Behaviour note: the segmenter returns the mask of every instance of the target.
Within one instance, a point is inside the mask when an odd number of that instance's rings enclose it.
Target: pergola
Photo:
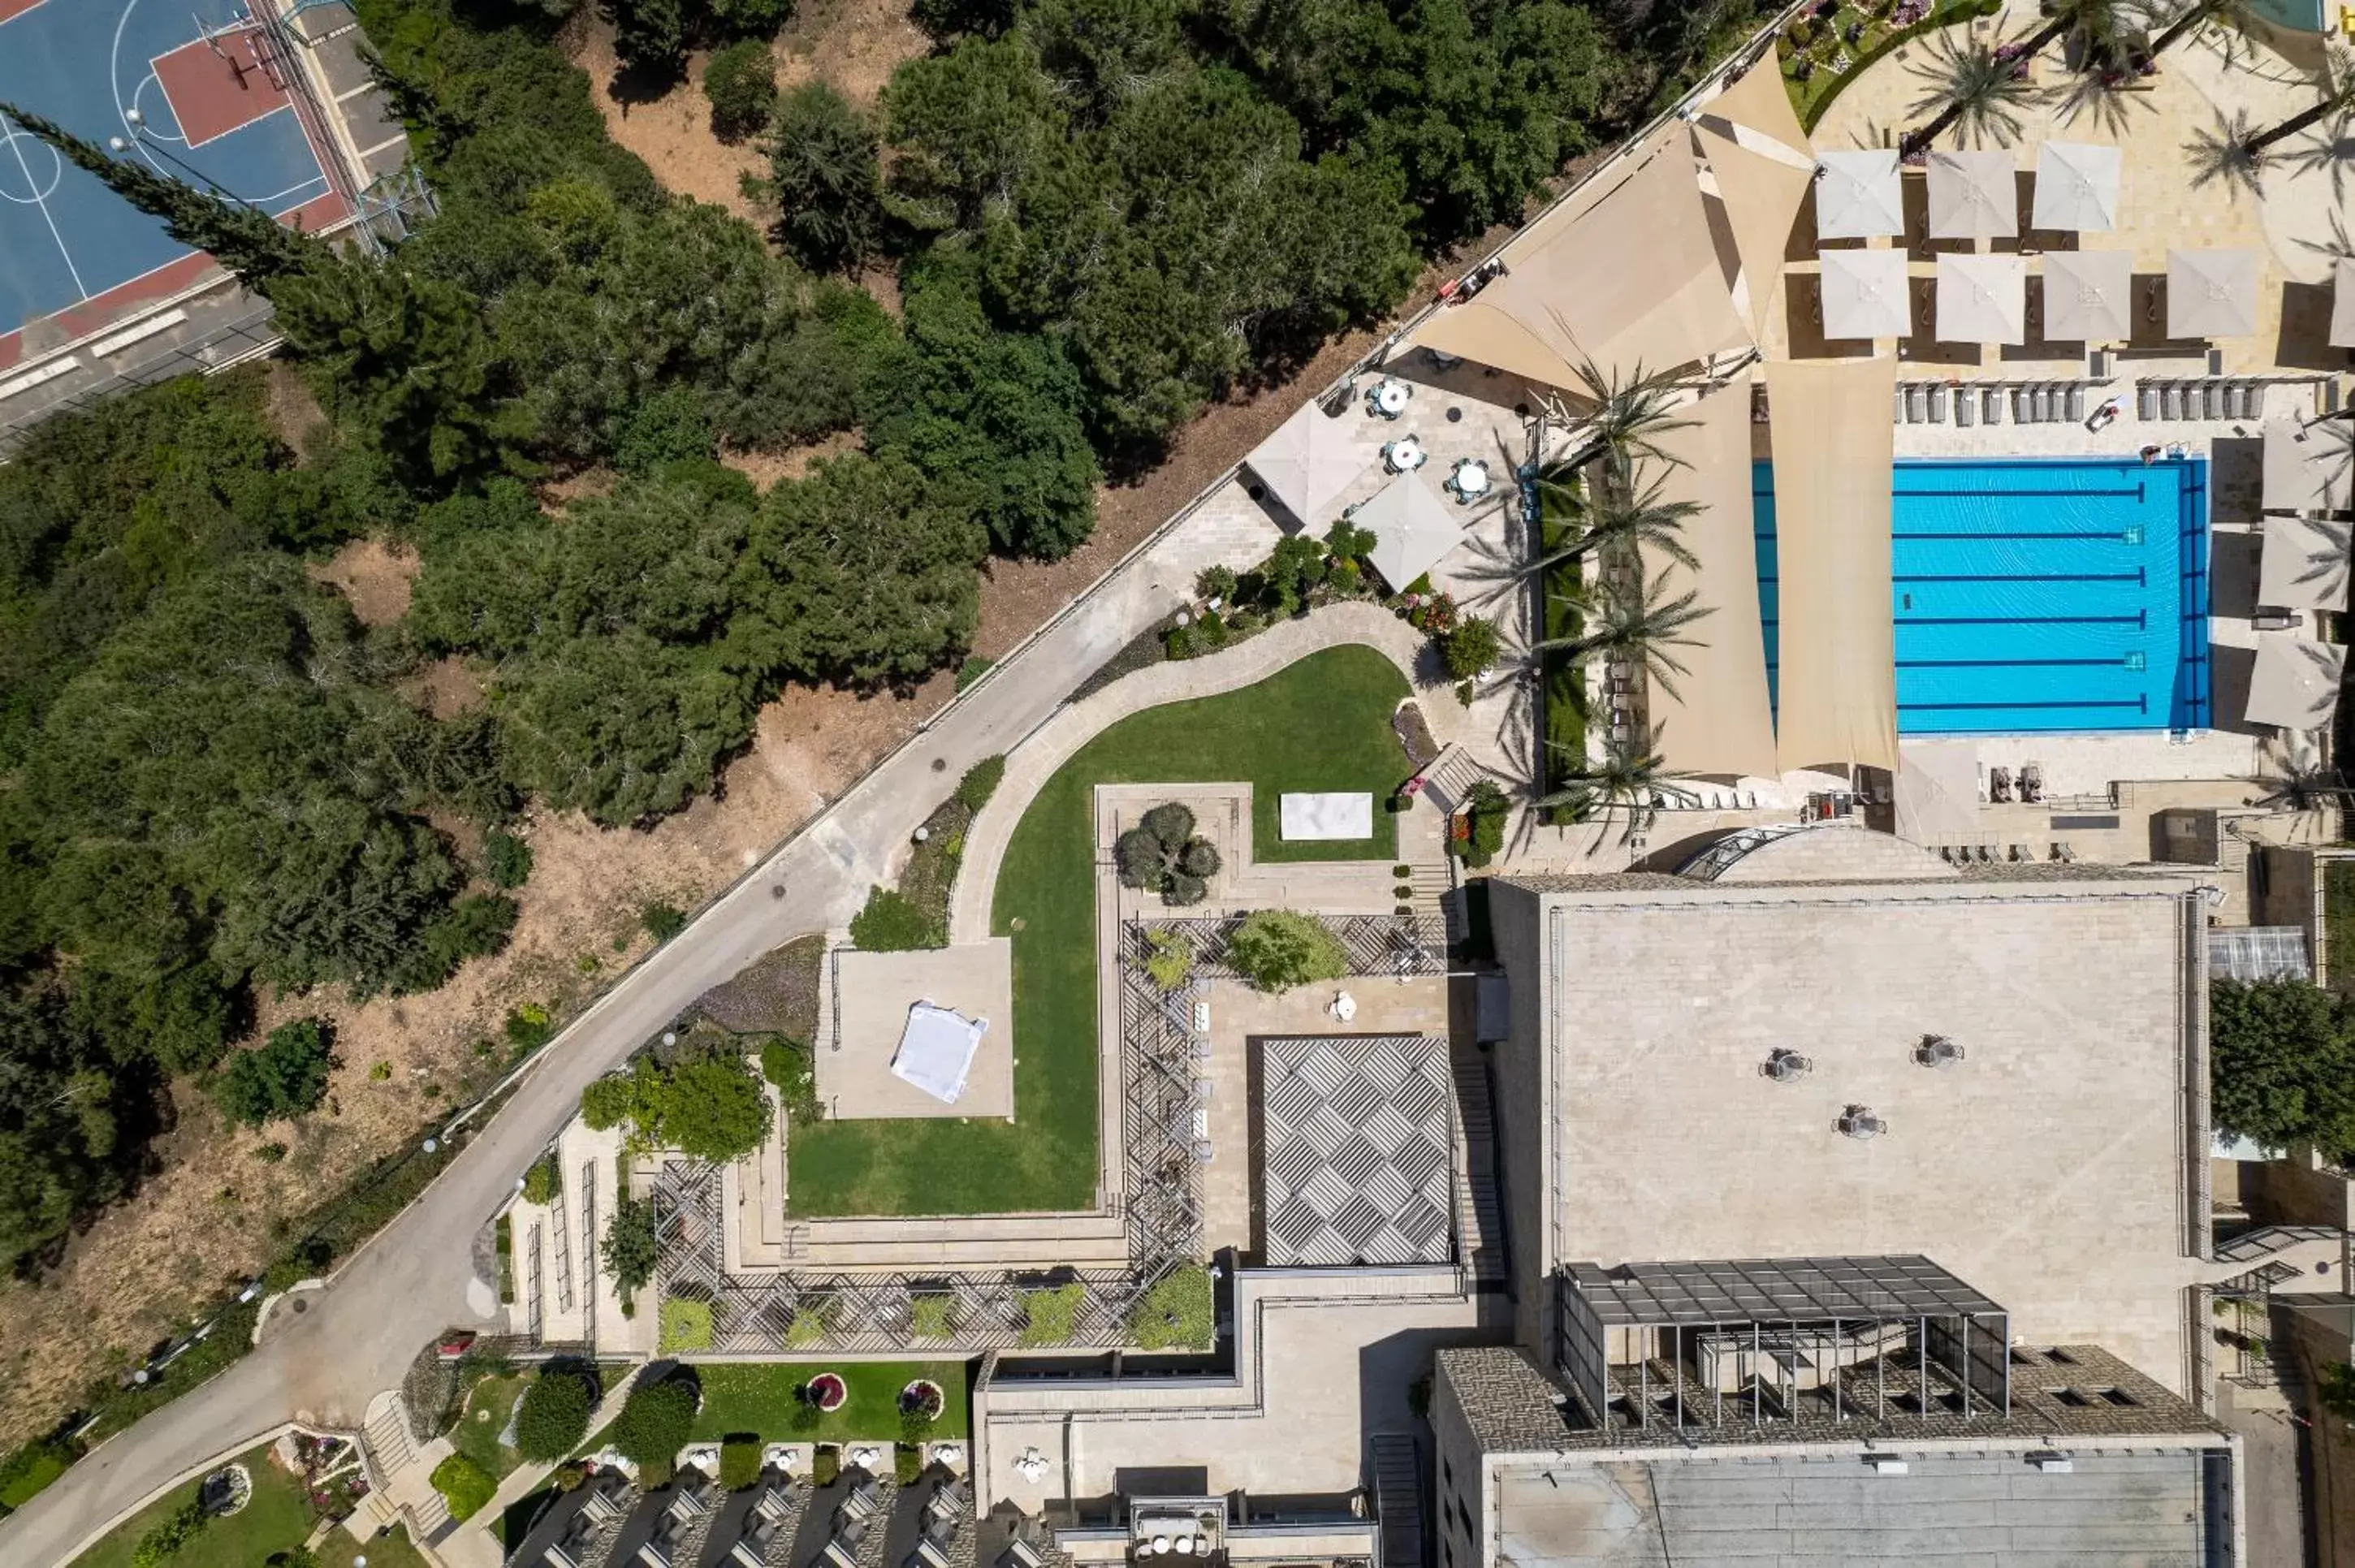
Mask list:
[[[2042,293],[2042,336],[2046,341],[2102,343],[2126,341],[2132,338],[2131,301],[2132,256],[2126,251],[2049,251],[2044,258]]]
[[[2105,231],[2115,229],[2122,160],[2121,149],[2115,146],[2048,140],[2039,149],[2031,216],[2032,227],[2047,230]]]
[[[2245,336],[2256,333],[2260,257],[2253,248],[2200,249],[2168,251],[2168,336],[2177,339]]]
[[[1820,293],[1825,336],[1831,339],[1910,336],[1912,326],[1910,284],[1905,252],[1893,250],[1839,250],[1820,252]]]
[[[1973,239],[2018,235],[2017,169],[2009,152],[1932,151],[1927,160],[1928,236],[1933,239]]]
[[[1901,179],[1894,148],[1821,153],[1815,185],[1817,238],[1822,239],[1902,237],[1904,228]]]
[[[1941,253],[1936,259],[1935,336],[1943,341],[2014,345],[2025,343],[2026,263],[2019,256],[1971,253]]]

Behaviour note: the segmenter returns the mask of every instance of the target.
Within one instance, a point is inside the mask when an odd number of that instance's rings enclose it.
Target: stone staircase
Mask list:
[[[406,1403],[398,1393],[383,1393],[371,1402],[360,1434],[363,1446],[375,1472],[376,1497],[406,1515],[414,1538],[431,1542],[454,1527],[444,1500],[431,1486],[418,1445],[412,1435]],[[431,1447],[446,1450],[447,1445],[437,1438]]]
[[[1487,1061],[1476,1054],[1458,1052],[1454,1061],[1459,1135],[1464,1159],[1456,1194],[1456,1222],[1464,1260],[1480,1291],[1505,1289],[1509,1266],[1497,1177],[1492,1096]]]
[[[1383,1434],[1371,1437],[1370,1448],[1377,1515],[1380,1523],[1381,1568],[1423,1568],[1426,1561],[1423,1473],[1416,1438],[1410,1434]]]

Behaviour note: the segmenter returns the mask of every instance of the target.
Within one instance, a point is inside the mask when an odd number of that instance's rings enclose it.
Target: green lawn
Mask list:
[[[1013,937],[1016,1125],[983,1120],[832,1121],[794,1129],[788,1143],[790,1207],[798,1215],[988,1213],[1083,1209],[1095,1200],[1098,1120],[1094,872],[1089,799],[1096,783],[1251,781],[1254,788],[1254,850],[1261,859],[1395,859],[1395,819],[1378,810],[1372,840],[1285,844],[1277,837],[1278,796],[1286,791],[1367,791],[1385,798],[1411,771],[1388,720],[1409,686],[1385,655],[1352,645],[1316,653],[1256,685],[1226,695],[1152,709],[1114,724],[1075,755],[1041,789],[1014,833],[995,891],[993,930]]]
[[[755,1433],[764,1441],[897,1441],[900,1435],[897,1399],[907,1382],[922,1377],[939,1383],[946,1397],[943,1414],[926,1432],[939,1439],[964,1438],[969,1434],[969,1365],[961,1361],[846,1361],[829,1363],[696,1364],[705,1400],[692,1430],[692,1441],[711,1442],[737,1433]],[[837,1371],[846,1382],[847,1397],[842,1408],[806,1426],[796,1424],[798,1388],[816,1372]]]
[[[317,1552],[323,1568],[351,1568],[357,1558],[365,1555],[368,1568],[425,1568],[425,1560],[411,1542],[404,1527],[396,1526],[389,1535],[373,1538],[364,1543],[354,1541],[346,1530],[333,1531]]]
[[[253,1477],[253,1495],[246,1509],[230,1518],[215,1520],[186,1547],[168,1560],[171,1568],[258,1568],[271,1553],[300,1545],[313,1529],[314,1519],[299,1479],[270,1463],[267,1443],[238,1457]],[[145,1532],[196,1495],[200,1483],[191,1481],[143,1510],[73,1561],[79,1568],[129,1568],[137,1541]]]
[[[496,1478],[503,1478],[521,1463],[519,1455],[498,1441],[528,1380],[521,1376],[486,1377],[477,1383],[456,1426],[449,1434],[451,1444]]]

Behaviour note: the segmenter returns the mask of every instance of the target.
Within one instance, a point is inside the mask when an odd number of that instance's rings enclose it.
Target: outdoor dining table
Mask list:
[[[1487,465],[1476,459],[1463,459],[1456,464],[1450,476],[1450,486],[1461,499],[1467,501],[1485,494],[1488,489],[1490,482]]]
[[[1383,418],[1398,418],[1405,410],[1411,394],[1408,388],[1397,380],[1384,379],[1374,388],[1369,397],[1369,408]]]
[[[1422,466],[1428,459],[1428,454],[1415,436],[1408,435],[1384,445],[1383,452],[1384,464],[1393,474],[1403,474]]]

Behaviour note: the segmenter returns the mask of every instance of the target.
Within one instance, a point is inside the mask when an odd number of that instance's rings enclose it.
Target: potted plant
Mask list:
[[[804,1386],[802,1392],[805,1402],[823,1413],[831,1413],[840,1409],[847,1398],[847,1389],[844,1380],[837,1373],[826,1371],[814,1375]]]

